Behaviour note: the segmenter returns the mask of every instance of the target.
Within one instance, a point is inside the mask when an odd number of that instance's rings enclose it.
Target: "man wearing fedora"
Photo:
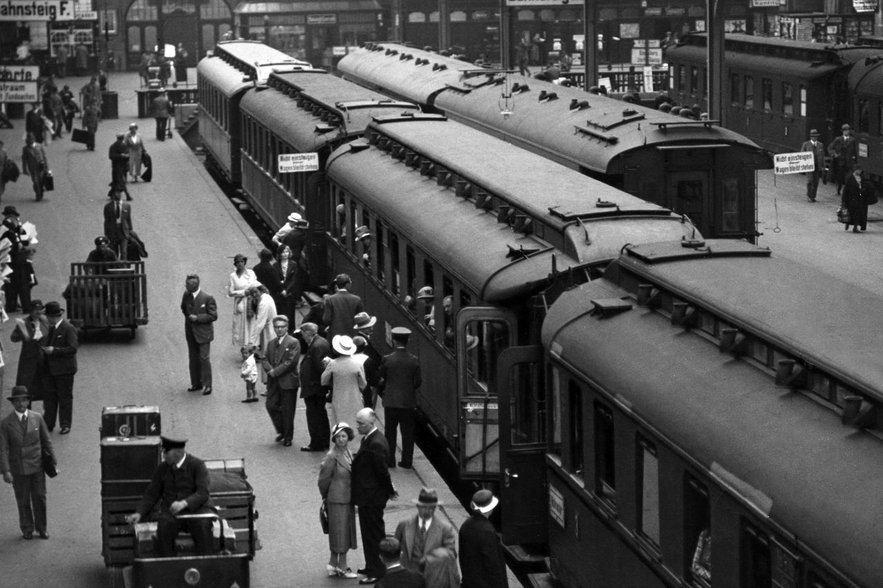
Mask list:
[[[185,280],[185,292],[182,297],[181,308],[182,312],[185,317],[185,335],[188,347],[189,369],[191,385],[187,390],[192,392],[203,389],[203,395],[210,395],[212,391],[212,371],[210,355],[210,345],[213,338],[213,323],[218,318],[216,301],[212,296],[200,289],[200,280],[197,274],[189,274]]]
[[[840,195],[842,187],[853,166],[857,164],[858,146],[856,138],[851,135],[851,129],[848,124],[844,124],[841,128],[842,134],[833,140],[828,149],[828,153],[832,158],[833,174],[837,187],[837,195]]]
[[[288,333],[288,318],[284,315],[278,315],[271,320],[276,337],[269,341],[266,354],[262,361],[262,367],[267,377],[267,388],[266,409],[277,433],[276,442],[282,441],[285,447],[290,447],[292,443],[298,383],[298,365],[301,353],[298,341]]]
[[[137,523],[151,512],[158,501],[160,506],[157,522],[158,557],[175,557],[175,539],[180,529],[192,534],[197,555],[212,555],[212,517],[185,518],[189,515],[212,514],[213,503],[209,493],[209,474],[204,461],[185,452],[186,439],[179,440],[161,435],[162,456],[163,461],[156,469],[148,487],[137,506],[135,513],[126,516],[126,521],[131,524]],[[186,516],[179,519],[179,515]]]
[[[0,469],[5,483],[12,484],[18,505],[20,529],[25,540],[32,540],[35,530],[41,539],[47,539],[46,482],[42,459],[44,450],[50,456],[53,464],[57,463],[47,427],[41,415],[28,409],[31,398],[25,386],[15,386],[9,399],[15,409],[0,422]]]
[[[457,565],[456,534],[451,524],[436,514],[436,510],[439,503],[436,489],[422,488],[416,501],[417,512],[413,517],[399,522],[395,532],[395,537],[401,545],[401,563],[406,568],[424,575],[427,586],[434,588],[460,588],[459,570]]]
[[[127,200],[132,200],[127,189],[127,177],[129,166],[129,147],[126,145],[124,133],[117,133],[115,142],[111,144],[107,153],[112,165],[111,185],[111,195],[114,191],[126,193]]]
[[[395,327],[391,331],[394,346],[394,350],[383,358],[378,372],[381,379],[377,394],[382,397],[385,414],[385,436],[389,448],[388,467],[396,467],[395,454],[397,429],[401,428],[402,444],[401,461],[397,464],[404,468],[412,468],[414,445],[414,433],[417,390],[422,383],[418,358],[406,350],[411,331],[404,327]]]
[[[807,173],[807,197],[810,202],[815,202],[816,198],[819,181],[823,176],[825,172],[825,161],[824,148],[822,144],[819,140],[819,132],[815,129],[810,130],[810,139],[802,144],[801,151],[813,153],[814,171]]]
[[[347,291],[352,282],[350,276],[346,274],[339,274],[334,281],[336,292],[324,300],[323,322],[327,327],[327,338],[332,340],[335,335],[345,335],[351,337],[356,333],[353,327],[353,317],[364,310],[364,306],[360,297]]]
[[[372,267],[371,260],[371,245],[372,235],[370,232],[368,227],[363,225],[358,227],[355,231],[354,236],[354,241],[361,244],[362,250],[363,252],[361,258],[364,266],[369,269]]]
[[[77,362],[78,338],[76,328],[61,316],[63,312],[58,302],[52,301],[45,304],[45,312],[49,325],[48,332],[41,341],[45,358],[44,365],[44,416],[50,433],[54,428],[57,414],[62,435],[69,433],[72,425],[72,410],[74,377],[77,371]]]
[[[131,213],[131,205],[126,202],[121,202],[121,191],[112,188],[111,195],[111,201],[104,206],[104,233],[110,241],[111,245],[119,260],[126,260],[130,236],[133,231]]]
[[[324,358],[329,357],[331,353],[331,347],[327,340],[318,334],[318,326],[314,323],[306,322],[301,324],[300,332],[303,338],[302,352],[303,358],[300,365],[300,395],[304,400],[306,411],[306,419],[310,440],[309,444],[300,448],[301,451],[309,452],[318,451],[327,451],[330,445],[330,429],[325,400],[326,394],[321,382],[322,375],[325,369]]]
[[[507,572],[503,550],[493,525],[488,518],[499,502],[490,490],[483,489],[478,491],[473,495],[470,507],[473,513],[462,525],[459,530],[460,562],[462,577],[462,588],[508,588]]]
[[[373,345],[371,339],[377,319],[364,311],[354,316],[354,327],[356,334],[364,339],[365,344],[360,351],[367,358],[363,364],[367,386],[362,390],[363,402],[364,406],[374,409],[376,404],[378,386],[380,382],[379,368],[383,358]]]
[[[32,251],[27,233],[22,225],[19,214],[14,206],[5,206],[3,213],[2,232],[0,232],[0,240],[7,239],[11,245],[9,253],[9,266],[12,271],[8,276],[3,288],[6,294],[6,311],[10,313],[20,309],[26,313],[30,305],[30,293],[32,287],[30,265],[30,255]],[[21,306],[17,306],[20,300]]]

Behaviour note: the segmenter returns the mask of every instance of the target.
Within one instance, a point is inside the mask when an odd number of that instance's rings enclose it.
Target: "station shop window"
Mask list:
[[[754,79],[750,76],[745,76],[743,79],[743,104],[745,108],[750,109],[754,107]]]
[[[582,391],[578,383],[571,379],[568,383],[568,419],[569,471],[579,478],[583,478],[585,467],[583,443],[583,396]]]
[[[613,413],[608,407],[596,402],[594,406],[594,440],[595,462],[595,493],[611,507],[615,507],[616,500],[615,449]]]
[[[786,116],[793,116],[793,85],[787,81],[782,83],[783,112]]]
[[[637,507],[638,521],[638,531],[645,538],[650,540],[654,546],[660,546],[660,511],[659,488],[659,465],[655,445],[642,437],[638,437],[637,473],[638,477],[638,503]]]
[[[772,80],[767,78],[762,78],[762,97],[763,109],[766,111],[772,111],[773,107],[773,87]]]
[[[683,577],[692,581],[694,585],[704,588],[710,585],[711,575],[710,553],[712,545],[711,540],[710,507],[709,493],[706,487],[691,475],[685,473],[684,488],[684,502]]]

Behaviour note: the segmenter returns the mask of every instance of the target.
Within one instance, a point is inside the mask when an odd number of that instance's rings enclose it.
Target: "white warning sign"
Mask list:
[[[318,153],[297,153],[295,154],[280,154],[278,157],[278,165],[279,173],[287,173],[319,171],[319,160]]]
[[[815,171],[815,167],[812,152],[796,152],[792,153],[775,154],[774,158],[774,171],[776,175],[780,175],[811,172]]]

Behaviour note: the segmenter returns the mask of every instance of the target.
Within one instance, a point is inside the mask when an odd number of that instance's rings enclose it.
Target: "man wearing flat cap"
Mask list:
[[[490,490],[483,489],[478,491],[473,495],[471,504],[472,516],[463,523],[459,531],[460,557],[460,565],[462,576],[462,588],[509,588],[504,552],[493,525],[488,518],[499,502]]]
[[[69,433],[72,425],[72,411],[74,378],[78,368],[77,364],[78,338],[76,328],[63,318],[63,311],[58,302],[52,301],[45,304],[45,313],[49,326],[48,332],[40,342],[45,357],[43,377],[44,389],[44,415],[49,432],[54,429],[57,414],[62,435]]]
[[[209,493],[209,473],[203,461],[185,452],[186,439],[178,440],[162,436],[163,463],[158,466],[144,495],[136,508],[136,512],[127,516],[126,521],[131,524],[137,523],[153,510],[154,506],[159,502],[160,512],[157,518],[157,537],[159,541],[158,557],[175,557],[175,539],[180,529],[192,534],[197,555],[212,555],[212,536],[211,523],[213,517],[176,518],[181,515],[213,514],[212,503]]]
[[[401,461],[397,464],[404,468],[411,469],[413,460],[416,401],[417,390],[422,384],[419,362],[417,357],[408,352],[406,348],[411,331],[403,327],[394,327],[391,332],[394,346],[393,352],[383,357],[378,372],[381,379],[377,393],[382,397],[386,420],[385,425],[385,437],[389,447],[388,466],[392,468],[396,467],[395,456],[397,429],[401,428],[402,444]]]
[[[422,573],[426,579],[426,585],[435,588],[460,588],[460,578],[457,564],[456,534],[451,524],[435,513],[439,503],[436,489],[422,488],[416,501],[417,512],[413,517],[399,522],[395,532],[395,537],[401,545],[401,560],[402,566],[413,571]]]
[[[46,481],[42,463],[42,456],[44,451],[50,455],[53,463],[57,463],[47,427],[40,414],[27,409],[31,398],[25,386],[15,386],[9,399],[15,409],[0,422],[0,471],[5,482],[13,486],[19,513],[19,523],[23,539],[32,540],[35,530],[41,539],[47,539]]]
[[[832,163],[833,167],[833,176],[837,186],[837,195],[841,195],[841,189],[852,169],[857,164],[858,146],[856,138],[851,135],[851,130],[849,124],[844,124],[841,128],[842,134],[836,138],[828,147],[828,153],[833,159]]]
[[[825,161],[824,148],[819,138],[819,132],[815,129],[810,130],[810,139],[802,144],[801,151],[813,153],[814,171],[807,173],[807,197],[810,202],[815,202],[819,181],[825,172]]]

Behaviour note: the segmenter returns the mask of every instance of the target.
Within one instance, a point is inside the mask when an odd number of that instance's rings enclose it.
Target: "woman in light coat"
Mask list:
[[[239,349],[249,341],[249,334],[247,327],[246,289],[257,282],[254,272],[246,267],[247,257],[239,253],[234,258],[235,272],[231,272],[226,294],[228,298],[233,298],[232,344]]]
[[[135,123],[130,123],[128,131],[125,136],[125,143],[129,150],[129,172],[132,177],[132,182],[138,182],[141,174],[142,156],[144,151],[143,146],[143,140],[141,136],[138,132],[138,125]]]
[[[326,503],[328,518],[328,534],[330,553],[329,562],[326,566],[327,576],[332,577],[343,577],[352,579],[358,577],[347,565],[347,551],[358,548],[357,542],[354,506],[351,501],[351,466],[353,457],[347,446],[354,437],[354,431],[347,423],[341,422],[335,425],[331,433],[332,447],[321,463],[318,484],[320,492]]]
[[[351,418],[364,407],[361,391],[366,387],[367,383],[363,363],[353,357],[356,347],[352,339],[345,335],[337,335],[332,340],[332,348],[340,355],[328,363],[321,377],[322,386],[332,386],[332,422],[339,422],[345,418]]]

